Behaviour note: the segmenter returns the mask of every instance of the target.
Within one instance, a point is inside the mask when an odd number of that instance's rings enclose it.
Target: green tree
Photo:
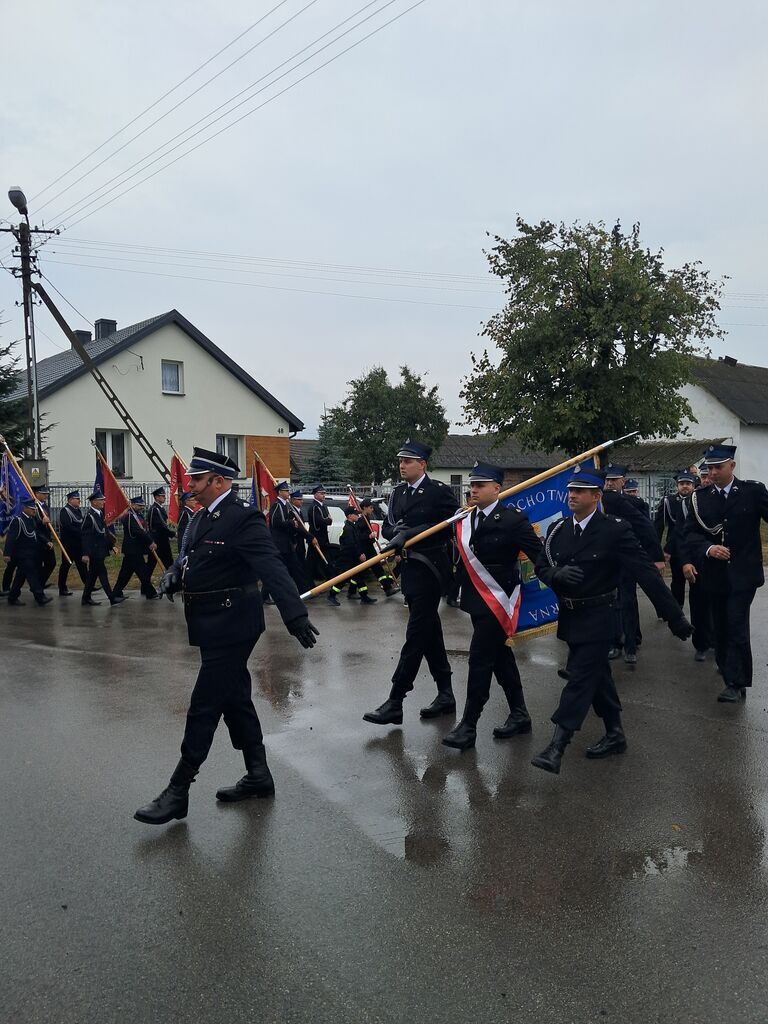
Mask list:
[[[489,338],[501,352],[498,360],[485,353],[472,357],[473,368],[461,392],[468,418],[503,438],[513,434],[525,446],[547,450],[558,448],[574,453],[637,429],[642,437],[671,436],[681,431],[684,418],[693,416],[689,405],[677,391],[691,379],[692,356],[705,351],[702,340],[724,335],[714,320],[723,286],[696,262],[672,270],[664,267],[661,251],[655,253],[642,247],[637,223],[627,235],[618,223],[609,231],[603,223],[567,226],[544,221],[533,226],[517,217],[518,236],[509,241],[497,236],[487,257],[492,272],[502,280],[507,299],[505,307],[485,324],[480,336]]]
[[[352,475],[359,481],[378,483],[390,478],[399,479],[396,453],[407,438],[416,438],[433,447],[439,446],[447,435],[449,422],[436,385],[429,386],[423,378],[413,372],[406,366],[401,366],[399,383],[392,384],[383,367],[375,367],[362,377],[349,382],[347,396],[340,404],[329,411],[328,420],[338,431],[351,464]]]
[[[337,428],[324,416],[318,431],[318,445],[310,464],[309,474],[313,482],[351,482],[351,467],[344,450],[342,439]]]
[[[19,357],[14,353],[15,343],[0,346],[0,432],[5,438],[10,448],[16,453],[22,454],[26,445],[27,427],[27,401],[25,397],[11,401],[9,397],[18,387],[21,377],[19,369]]]

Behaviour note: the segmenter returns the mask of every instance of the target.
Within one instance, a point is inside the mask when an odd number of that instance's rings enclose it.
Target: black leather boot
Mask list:
[[[370,597],[367,591],[362,591],[360,594],[360,598],[361,604],[366,605],[371,605],[377,603],[377,599]]]
[[[529,734],[532,728],[530,718],[526,709],[516,709],[511,711],[503,726],[493,728],[493,735],[495,738],[502,739],[510,738],[516,735]]]
[[[219,789],[216,794],[216,799],[222,802],[236,802],[255,797],[273,797],[275,792],[274,780],[267,764],[265,748],[263,744],[244,753],[247,774],[238,781],[235,786]]]
[[[133,817],[140,822],[158,825],[163,824],[175,819],[182,819],[186,817],[188,812],[188,798],[189,788],[197,773],[198,769],[189,764],[182,759],[178,763],[167,788],[163,790],[161,794],[147,805],[138,809]]]
[[[455,699],[451,685],[450,677],[445,681],[438,683],[438,694],[431,704],[420,709],[420,717],[428,719],[438,717],[441,715],[455,713],[456,707]]]
[[[476,725],[466,719],[462,718],[455,728],[442,739],[442,743],[447,746],[462,750],[470,749],[475,747],[476,739]]]
[[[565,749],[572,739],[573,732],[556,725],[551,741],[544,751],[531,760],[532,765],[558,775],[560,771],[560,765]]]
[[[746,700],[746,688],[740,688],[731,686],[728,686],[718,695],[717,700],[719,702],[730,703],[738,703],[742,700]]]
[[[402,698],[395,698],[390,696],[384,703],[373,711],[363,714],[363,720],[376,724],[402,724],[403,719]]]
[[[627,743],[620,717],[614,720],[605,720],[606,733],[601,740],[587,748],[586,757],[592,759],[600,759],[616,754],[623,754],[627,748]]]

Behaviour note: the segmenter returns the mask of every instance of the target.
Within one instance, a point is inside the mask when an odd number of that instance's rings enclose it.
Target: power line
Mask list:
[[[235,65],[290,23],[319,0],[310,0],[306,5],[260,39],[242,54],[218,72],[180,100],[166,111],[84,173],[49,199],[38,208],[38,212],[93,173],[99,168],[142,136]],[[259,21],[263,21],[289,0],[281,0],[278,4],[265,14]],[[71,206],[79,206],[79,201]],[[69,212],[70,206],[63,213]],[[99,191],[100,186],[93,191]]]
[[[383,0],[369,0],[363,6],[278,64],[260,77],[166,141],[79,199],[53,218],[58,221],[73,210],[75,216],[147,169],[209,128],[257,95],[273,85],[372,17],[396,1],[391,0],[311,54],[259,89],[255,87],[273,76],[281,69],[312,47],[372,6]],[[175,146],[170,145],[185,135],[189,135]],[[192,130],[206,121],[210,121],[196,132]],[[239,103],[234,104],[235,99],[249,93]],[[232,108],[214,118],[217,113],[227,107]],[[115,181],[119,182],[110,189],[102,190]],[[149,158],[159,153],[154,161]],[[127,173],[139,167],[133,174]]]
[[[236,281],[218,278],[214,279],[184,275],[174,275],[153,271],[144,271],[132,268],[119,268],[102,265],[85,264],[68,261],[46,258],[46,262],[61,265],[82,267],[92,270],[97,270],[190,281],[219,284],[230,286],[282,291],[296,293],[377,301],[480,310],[485,312],[492,311],[493,307],[478,306],[466,304],[440,302],[387,296],[365,295],[264,284],[265,283]]]
[[[264,107],[295,87],[314,75],[379,32],[423,4],[427,0],[416,0],[418,1],[397,15],[354,42],[341,51],[284,88],[260,104],[241,115],[234,121],[220,129],[212,135],[198,143],[193,147],[157,169],[131,186],[88,213],[74,221],[69,227],[73,227],[103,209],[110,204],[135,189],[148,180],[208,143],[243,120]],[[85,205],[90,206],[94,202],[99,201],[96,199]],[[393,0],[389,0],[388,7]],[[334,39],[332,42],[338,41]],[[191,139],[185,141],[191,141]],[[310,55],[315,56],[316,54]]]
[[[70,300],[68,300],[46,275],[40,270],[40,276],[48,282],[48,283],[64,302],[87,323],[92,327],[94,327],[93,322],[88,319]]]
[[[69,174],[76,169],[111,142],[115,138],[130,127],[193,77],[261,23],[263,17],[253,23],[224,46],[151,104],[143,110],[93,150],[31,198],[30,202],[42,195]]]

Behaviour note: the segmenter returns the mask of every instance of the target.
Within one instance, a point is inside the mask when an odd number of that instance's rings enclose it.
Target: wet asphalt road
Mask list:
[[[263,720],[277,798],[218,807],[214,790],[243,773],[222,724],[209,759],[193,787],[187,820],[155,829],[132,820],[133,810],[162,790],[175,763],[197,657],[187,643],[180,606],[133,599],[121,607],[82,609],[76,597],[44,608],[0,609],[3,655],[0,683],[2,810],[0,905],[0,1017],[11,1024],[310,1022],[643,1022],[765,1022],[768,883],[766,863],[767,600],[760,591],[752,613],[757,683],[744,707],[717,705],[718,676],[644,610],[639,668],[616,667],[630,747],[625,757],[590,763],[582,753],[602,732],[593,717],[568,751],[559,778],[531,768],[528,759],[548,742],[564,647],[551,636],[523,642],[517,652],[535,728],[532,735],[501,744],[489,734],[506,716],[497,687],[483,717],[476,751],[460,754],[439,743],[454,721],[420,722],[417,708],[434,696],[426,671],[406,704],[404,727],[376,728],[360,716],[385,698],[406,615],[398,597],[369,608],[313,602],[311,613],[322,634],[318,648],[305,653],[283,628],[274,608],[251,660],[256,706]],[[463,613],[444,608],[443,619],[457,693],[463,694],[469,629]]]

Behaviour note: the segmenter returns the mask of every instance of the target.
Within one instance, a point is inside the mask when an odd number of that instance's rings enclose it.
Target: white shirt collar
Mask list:
[[[425,479],[427,474],[425,472],[417,482],[407,485],[410,489],[414,490],[419,488],[423,483]]]
[[[573,518],[573,522],[574,526],[578,524],[583,533],[595,513],[596,509],[595,511],[583,519],[577,524],[575,518]]]
[[[483,509],[477,508],[477,512],[482,512],[486,519],[493,511],[499,503],[498,499]]]
[[[213,501],[207,510],[208,514],[212,513],[220,503],[232,494],[231,490],[225,492]]]
[[[735,481],[735,478],[732,478],[728,485],[721,488],[716,487],[717,491],[725,493],[726,497],[728,496],[733,485]]]

